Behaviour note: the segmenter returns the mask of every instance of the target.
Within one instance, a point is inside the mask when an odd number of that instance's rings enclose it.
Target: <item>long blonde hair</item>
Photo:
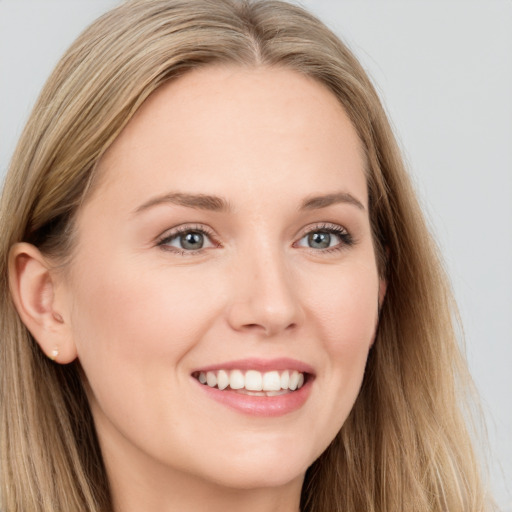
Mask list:
[[[380,274],[387,278],[388,290],[381,312],[377,339],[370,353],[362,388],[351,414],[327,450],[307,471],[300,508],[309,512],[343,511],[476,512],[488,510],[468,429],[465,405],[470,382],[454,331],[455,308],[435,244],[425,224],[389,123],[371,82],[348,48],[318,20],[298,7],[277,1],[197,0],[132,0],[110,11],[88,28],[67,51],[42,91],[16,149],[4,187],[0,213],[1,316],[0,389],[1,510],[8,511],[111,511],[108,482],[80,375],[79,362],[64,366],[52,363],[44,356],[17,315],[8,288],[8,254],[11,246],[21,240],[36,245],[45,253],[64,258],[73,249],[73,218],[94,183],[96,163],[143,102],[161,84],[195,68],[219,62],[243,66],[282,66],[309,76],[328,87],[345,108],[365,147],[371,222]]]

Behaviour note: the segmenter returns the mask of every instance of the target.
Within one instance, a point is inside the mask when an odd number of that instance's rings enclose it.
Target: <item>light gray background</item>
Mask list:
[[[512,0],[304,0],[303,4],[318,15],[348,43],[373,78],[394,124],[425,209],[442,248],[454,286],[466,331],[467,350],[471,368],[484,403],[492,449],[492,485],[500,507],[512,511],[512,95]],[[4,175],[16,141],[41,86],[62,53],[83,28],[102,12],[118,3],[114,0],[0,0],[0,176]]]

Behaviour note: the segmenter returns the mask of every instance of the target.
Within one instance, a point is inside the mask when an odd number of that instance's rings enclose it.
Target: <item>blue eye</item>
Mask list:
[[[219,243],[215,242],[214,236],[205,227],[185,226],[180,226],[166,233],[157,244],[164,249],[172,251],[182,255],[190,255],[202,252],[202,250],[214,247],[220,247]],[[293,245],[296,247],[303,247],[316,250],[319,252],[327,252],[340,250],[352,245],[354,242],[351,235],[343,227],[333,224],[325,224],[312,228]]]
[[[182,253],[198,251],[210,247],[214,247],[215,245],[211,240],[210,235],[203,229],[179,228],[172,233],[161,240],[158,244],[159,245],[166,248],[172,248]]]
[[[353,241],[351,236],[345,229],[340,226],[332,225],[320,226],[310,231],[297,242],[297,246],[320,250],[331,249],[342,249],[343,247],[352,245]]]
[[[335,241],[336,237],[331,235],[331,233],[323,232],[315,232],[307,235],[307,240],[308,246],[312,248],[323,249],[330,247],[332,242]]]
[[[191,250],[195,250],[203,248],[205,236],[201,233],[195,232],[190,232],[188,233],[182,234],[177,237],[179,243],[183,249]]]

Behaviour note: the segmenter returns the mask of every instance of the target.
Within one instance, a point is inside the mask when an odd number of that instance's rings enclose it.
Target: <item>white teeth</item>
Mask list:
[[[283,390],[275,391],[269,391],[265,392],[266,396],[277,396],[285,394],[286,394],[290,391],[286,390],[282,389]]]
[[[281,380],[278,371],[272,371],[270,372],[266,372],[263,376],[263,380],[262,389],[266,391],[279,391],[281,388]]]
[[[230,380],[228,375],[226,371],[222,370],[220,370],[217,375],[217,385],[220,390],[226,389],[229,384]]]
[[[207,385],[211,387],[215,387],[217,383],[217,378],[215,373],[210,371],[206,373]]]
[[[289,371],[287,370],[283,372],[281,376],[281,382],[280,384],[282,389],[288,389],[289,385]]]
[[[196,376],[200,383],[222,390],[229,388],[233,390],[239,390],[248,394],[266,396],[274,396],[299,389],[303,386],[305,379],[304,374],[294,370],[287,370],[280,372],[275,370],[263,373],[255,370],[249,370],[244,373],[240,370],[233,370],[229,372],[225,370],[219,370],[217,371],[199,372]]]
[[[232,370],[230,373],[230,387],[235,390],[244,388],[245,386],[245,381],[243,373],[239,370]]]
[[[297,371],[293,371],[290,377],[289,385],[289,389],[294,390],[296,390],[299,382],[299,374]]]
[[[245,377],[245,388],[250,391],[261,391],[263,388],[263,383],[262,374],[257,371],[250,370],[246,372]]]

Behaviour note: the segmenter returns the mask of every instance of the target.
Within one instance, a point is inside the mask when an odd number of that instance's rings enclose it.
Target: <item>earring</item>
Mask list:
[[[57,349],[53,349],[50,354],[49,358],[53,361],[55,361],[59,354],[59,350]]]

